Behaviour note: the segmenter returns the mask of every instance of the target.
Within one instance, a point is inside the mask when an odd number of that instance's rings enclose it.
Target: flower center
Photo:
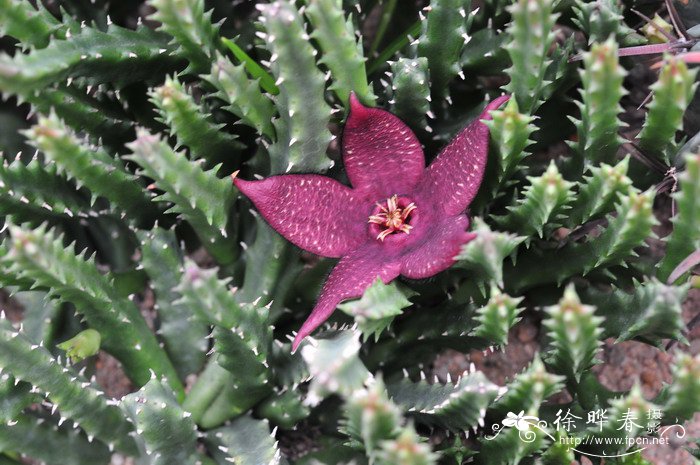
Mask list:
[[[402,233],[409,234],[412,228],[410,222],[417,209],[415,203],[403,198],[394,195],[381,203],[377,203],[373,214],[369,217],[370,231],[375,234],[378,240],[383,241],[388,236],[393,234]]]

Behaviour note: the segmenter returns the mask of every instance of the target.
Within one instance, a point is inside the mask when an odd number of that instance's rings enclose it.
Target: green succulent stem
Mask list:
[[[281,92],[273,98],[280,115],[274,122],[276,141],[268,148],[272,170],[275,174],[293,171],[321,171],[330,167],[330,161],[325,154],[332,137],[327,127],[330,120],[331,109],[324,99],[326,78],[316,65],[316,53],[309,41],[309,35],[305,32],[302,18],[297,8],[287,1],[278,0],[263,7],[261,20],[267,34],[266,38],[272,53],[271,68]]]
[[[150,18],[161,23],[160,30],[173,37],[173,42],[177,44],[179,53],[186,57],[189,62],[189,66],[183,73],[198,73],[205,72],[208,68],[210,60],[214,52],[218,47],[218,25],[211,24],[211,12],[205,12],[205,5],[203,0],[152,0],[148,3],[157,11]]]
[[[175,289],[180,282],[184,271],[182,254],[174,231],[168,231],[158,228],[150,232],[139,232],[138,237],[141,243],[142,265],[150,279],[150,283],[156,295],[157,306],[155,308],[160,320],[159,334],[162,338],[169,356],[173,361],[181,379],[185,379],[190,374],[197,373],[204,363],[207,350],[206,336],[210,332],[205,324],[193,320],[190,308],[178,303],[181,296]]]
[[[173,393],[168,388],[167,384],[154,378],[145,385],[138,391],[125,396],[121,401],[122,407],[129,416],[137,431],[142,431],[137,440],[142,451],[151,458],[151,463],[155,465],[163,465],[175,463],[193,463],[200,458],[196,448],[197,436],[197,430],[191,415],[180,407]]]
[[[407,45],[420,33],[422,26],[422,21],[415,21],[405,32],[401,34],[382,50],[377,57],[372,60],[367,67],[367,74],[372,75],[385,65],[388,60]]]
[[[449,95],[447,88],[451,81],[460,71],[460,60],[463,47],[470,39],[467,33],[467,24],[471,9],[471,0],[431,0],[425,19],[422,23],[422,31],[417,40],[417,54],[427,59],[431,82],[431,92],[436,102]]]
[[[274,78],[267,72],[233,41],[226,38],[221,38],[222,42],[244,66],[247,71],[254,79],[258,79],[262,88],[272,95],[276,95],[279,93],[279,89],[275,83]]]
[[[518,102],[519,108],[526,114],[533,114],[540,104],[543,90],[546,86],[545,74],[551,62],[549,55],[549,50],[554,40],[553,27],[558,15],[553,12],[553,2],[549,0],[518,0],[508,8],[513,19],[507,30],[511,40],[506,46],[512,65],[506,71],[512,80],[505,88],[514,95]]]
[[[638,256],[635,249],[645,246],[645,242],[652,234],[652,226],[657,224],[652,212],[652,193],[639,193],[632,190],[627,196],[623,196],[616,207],[616,216],[611,215],[607,216],[608,226],[598,236],[584,243],[569,243],[558,249],[538,249],[532,248],[518,257],[518,265],[507,267],[503,274],[507,289],[519,292],[527,288],[548,283],[561,284],[567,279],[579,273],[586,275],[595,270],[603,270],[608,267],[624,264]],[[541,263],[550,263],[546,270],[542,270]]]
[[[6,55],[0,56],[0,90],[14,94],[27,95],[59,82],[83,77],[90,84],[115,83],[119,86],[147,80],[155,74],[174,69],[180,58],[173,54],[163,35],[143,27],[135,31],[111,25],[106,32],[90,27],[78,28],[69,39],[53,39],[46,47],[10,58]]]
[[[183,216],[190,222],[204,245],[220,264],[230,264],[237,257],[237,249],[227,242],[227,228],[229,215],[235,196],[234,190],[230,180],[216,178],[216,167],[207,171],[197,164],[191,161],[182,153],[177,153],[161,138],[144,130],[139,130],[135,141],[128,145],[133,152],[128,158],[139,164],[144,174],[154,181],[154,188],[161,189],[164,193],[151,200],[158,202],[167,202],[170,206],[169,211]]]
[[[553,162],[541,176],[528,178],[531,183],[526,189],[523,197],[516,206],[509,207],[510,213],[497,219],[499,226],[514,231],[518,231],[522,234],[544,236],[545,226],[551,231],[559,224],[571,200],[573,184],[565,180]]]
[[[30,3],[24,1],[2,0],[0,4],[0,36],[9,36],[13,37],[26,46],[31,46],[37,49],[46,47],[52,37],[59,37],[64,38],[67,28],[65,24],[58,20],[40,3],[35,7]]]
[[[579,384],[581,374],[588,370],[593,365],[595,356],[602,343],[600,339],[602,333],[601,324],[603,319],[595,314],[595,307],[582,304],[572,285],[565,289],[564,295],[557,305],[546,308],[548,317],[542,324],[549,330],[548,335],[551,340],[552,350],[547,356],[547,361],[555,373],[565,375],[572,386]]]
[[[394,113],[415,128],[430,129],[425,116],[430,113],[430,81],[427,58],[420,57],[415,59],[401,58],[391,64],[391,71],[393,75],[392,84],[392,108]]]
[[[30,383],[46,395],[50,401],[60,409],[61,415],[71,419],[92,436],[96,436],[119,450],[130,454],[135,452],[134,444],[128,434],[131,428],[117,407],[109,406],[103,393],[94,388],[91,384],[71,370],[60,365],[45,348],[34,344],[21,333],[13,329],[7,321],[1,321],[0,326],[1,337],[0,342],[1,347],[0,367],[20,379]]]
[[[147,224],[157,210],[150,203],[146,192],[135,179],[134,175],[128,171],[122,162],[101,149],[96,149],[78,139],[77,135],[70,130],[62,120],[53,115],[40,118],[38,123],[26,133],[34,145],[44,153],[49,160],[55,164],[58,171],[75,180],[77,185],[87,187],[91,193],[91,201],[93,205],[98,197],[105,197],[118,209],[122,209],[141,224]]]
[[[612,163],[623,139],[617,134],[621,124],[617,116],[623,110],[619,103],[625,92],[622,84],[626,73],[618,63],[617,53],[618,49],[616,43],[611,38],[602,44],[594,44],[589,52],[583,54],[584,69],[580,72],[583,85],[582,100],[578,105],[581,112],[581,121],[576,121],[578,138],[575,148],[578,165],[578,172],[582,172],[585,163],[597,165],[603,162]]]
[[[261,90],[263,78],[251,79],[244,65],[235,65],[227,58],[219,54],[215,54],[215,59],[210,74],[203,77],[217,89],[215,96],[228,104],[225,109],[240,118],[241,122],[256,129],[258,133],[265,136],[270,140],[275,140],[275,131],[272,120],[276,113],[273,103]],[[275,95],[280,91],[269,93]]]
[[[679,190],[673,194],[673,199],[676,204],[676,215],[672,218],[673,230],[669,236],[665,238],[666,242],[666,252],[658,268],[657,277],[662,280],[668,279],[675,268],[689,255],[700,248],[700,188],[700,154],[688,154],[685,159],[685,169],[679,176]]]
[[[222,124],[215,124],[201,105],[197,104],[191,94],[177,78],[168,77],[163,85],[155,89],[150,93],[151,99],[158,109],[162,122],[169,126],[172,135],[177,138],[178,146],[188,146],[192,158],[205,160],[208,168],[220,163],[235,161],[239,147],[234,136],[224,131]]]
[[[685,110],[691,99],[697,86],[694,81],[698,70],[688,68],[685,62],[673,56],[665,56],[658,80],[651,88],[654,96],[649,106],[649,111],[639,136],[639,147],[650,155],[668,163],[670,151],[676,145],[675,138],[677,129],[681,123]]]
[[[324,65],[330,70],[332,83],[329,88],[334,91],[342,104],[348,107],[350,92],[354,92],[362,102],[370,106],[374,105],[376,97],[368,84],[367,79],[361,41],[356,41],[354,32],[355,28],[350,17],[346,18],[342,6],[342,0],[319,0],[310,3],[306,9],[305,14],[314,28],[311,37],[317,40],[323,53],[319,63]]]

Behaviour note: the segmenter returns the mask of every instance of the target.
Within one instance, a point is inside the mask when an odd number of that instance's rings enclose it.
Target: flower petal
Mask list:
[[[350,112],[342,135],[342,147],[345,168],[350,181],[355,189],[359,189],[375,195],[377,201],[395,194],[409,193],[415,186],[424,170],[425,162],[421,145],[412,131],[398,118],[385,110],[364,107],[353,93],[350,98]]]
[[[340,260],[330,274],[322,289],[314,309],[304,323],[293,341],[292,348],[294,352],[302,340],[329,318],[339,303],[344,300],[361,297],[365,290],[379,277],[386,284],[399,276],[400,266],[397,262],[391,262],[383,255],[381,247],[375,242],[367,242]]]
[[[440,204],[446,214],[457,214],[463,212],[478,192],[484,173],[488,154],[489,134],[489,129],[481,120],[491,120],[490,111],[496,109],[508,100],[509,96],[505,95],[497,98],[488,104],[480,116],[459,133],[443,150],[427,169],[419,187],[420,191],[427,197],[434,199],[435,204]]]
[[[274,229],[288,240],[304,250],[327,257],[339,257],[356,247],[367,238],[367,219],[373,204],[361,198],[351,189],[328,177],[317,175],[281,175],[271,177],[258,181],[246,181],[234,177],[234,183],[239,190],[250,199],[263,217]]]
[[[469,220],[466,214],[447,218],[431,225],[432,231],[427,231],[424,240],[418,243],[417,247],[403,254],[401,258],[401,275],[413,279],[423,279],[434,275],[450,267],[455,262],[454,257],[459,254],[462,246],[474,238],[476,234],[467,232],[466,229],[469,225]]]

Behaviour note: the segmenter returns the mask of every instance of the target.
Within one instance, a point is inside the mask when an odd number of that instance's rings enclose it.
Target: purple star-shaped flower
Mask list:
[[[340,259],[324,285],[315,307],[299,331],[293,343],[293,351],[305,337],[326,321],[341,301],[358,297],[379,277],[385,284],[401,275],[413,279],[428,278],[451,266],[463,245],[476,236],[467,232],[469,220],[465,210],[477,193],[485,170],[489,138],[489,128],[479,120],[490,119],[490,111],[502,105],[510,97],[502,96],[489,103],[479,118],[462,130],[426,169],[421,144],[411,130],[397,117],[384,110],[365,107],[351,94],[350,111],[343,133],[342,146],[345,167],[352,189],[329,177],[313,174],[293,174],[272,176],[259,181],[247,181],[234,177],[235,186],[252,201],[265,220],[286,239],[303,249],[318,255]]]

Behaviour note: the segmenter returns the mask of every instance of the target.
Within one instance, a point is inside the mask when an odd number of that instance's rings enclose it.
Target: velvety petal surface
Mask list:
[[[508,100],[509,96],[504,95],[495,99],[487,105],[481,115],[458,134],[443,150],[427,169],[418,189],[422,196],[431,200],[434,205],[441,206],[446,215],[453,215],[463,212],[478,192],[484,173],[488,154],[489,138],[489,128],[480,120],[491,120],[490,111],[498,108]]]
[[[418,242],[413,250],[408,250],[401,256],[401,275],[413,279],[423,279],[434,275],[450,267],[454,262],[454,257],[460,253],[462,246],[477,236],[466,231],[470,221],[466,215],[459,215],[446,218],[431,225],[431,229],[426,236],[425,240]]]
[[[342,148],[346,172],[354,188],[371,193],[377,202],[392,195],[410,192],[416,185],[424,170],[425,162],[421,145],[413,132],[398,118],[385,110],[364,107],[353,94],[350,98],[350,112],[342,136]]]
[[[302,340],[329,318],[339,303],[345,300],[360,297],[369,286],[379,277],[384,283],[388,283],[397,277],[400,271],[400,265],[397,261],[387,262],[378,245],[372,242],[367,242],[340,260],[330,274],[322,289],[314,309],[304,323],[293,341],[292,349],[294,352]]]
[[[340,257],[367,239],[367,219],[372,203],[360,197],[351,189],[328,177],[317,175],[281,175],[272,176],[260,181],[246,181],[234,177],[234,183],[239,190],[251,200],[264,219],[278,232],[288,240],[299,247],[315,254],[328,257]]]

